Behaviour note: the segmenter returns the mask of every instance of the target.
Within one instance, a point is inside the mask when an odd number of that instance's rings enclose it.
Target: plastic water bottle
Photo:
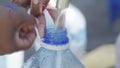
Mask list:
[[[67,10],[66,17],[66,21],[65,25],[66,23],[66,28],[70,36],[71,40],[70,48],[71,50],[80,61],[83,57],[86,51],[86,47],[87,37],[86,32],[87,34],[86,25],[86,21],[85,17],[80,10],[73,5],[70,4]]]
[[[7,68],[6,65],[6,57],[4,56],[0,56],[0,68]]]
[[[0,57],[0,68],[21,68],[23,64],[24,60],[23,57],[24,59],[24,52],[22,51],[18,52],[12,54],[9,54],[1,56]],[[16,61],[13,61],[14,60]],[[15,62],[15,63],[14,64],[14,62]]]
[[[69,34],[71,40],[70,43],[71,41],[70,48],[71,50],[76,57],[77,57],[80,61],[86,52],[86,44],[87,40],[86,36],[87,38],[86,31],[87,33],[86,26],[86,21],[85,17],[80,10],[73,5],[70,4],[67,10],[66,17],[66,21],[65,26],[67,30],[67,31]],[[38,37],[37,37],[34,45],[36,46],[34,46],[36,51],[38,51],[40,47],[41,47],[39,43],[40,39],[39,34]],[[47,18],[45,19],[48,19],[48,15]]]
[[[46,29],[46,33],[45,38],[41,44],[42,47],[37,51],[37,53],[32,56],[25,64],[23,68],[84,68],[83,66],[75,56],[74,56],[69,48],[69,42],[68,38],[66,34],[67,34],[65,29],[57,30],[56,30],[53,28],[48,28],[50,29]]]
[[[76,57],[74,56],[69,47],[71,41],[70,41],[68,37],[67,30],[65,28],[57,29],[53,26],[53,24],[54,26],[53,21],[48,13],[49,12],[45,12],[48,14],[45,14],[45,17],[47,17],[46,23],[46,27],[47,27],[45,31],[44,39],[40,42],[41,47],[28,61],[24,64],[23,68],[84,68],[84,67]],[[48,23],[48,22],[52,22],[53,23]],[[48,19],[49,18],[51,19]]]

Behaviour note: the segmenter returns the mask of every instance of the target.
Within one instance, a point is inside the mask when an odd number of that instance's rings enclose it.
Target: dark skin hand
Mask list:
[[[0,24],[1,22],[0,27],[0,55],[7,54],[21,50],[24,50],[30,48],[34,41],[36,37],[36,33],[34,27],[37,26],[38,26],[37,24],[36,26],[36,21],[34,16],[36,16],[42,19],[41,21],[39,18],[39,22],[41,22],[39,25],[40,30],[41,30],[40,33],[43,35],[44,32],[42,32],[41,31],[44,31],[45,25],[45,23],[42,23],[45,22],[43,14],[42,14],[38,12],[37,14],[33,14],[39,10],[34,10],[39,7],[36,7],[38,6],[32,8],[32,13],[31,11],[32,15],[28,15],[26,11],[23,11],[15,10],[1,6],[0,7]],[[31,0],[13,0],[12,2],[23,6],[26,7],[30,7],[28,6],[33,7],[29,4],[31,4],[30,1]],[[47,5],[47,4],[49,0],[48,0],[47,3],[44,4]],[[43,1],[42,3],[44,3]],[[35,6],[34,4],[33,6]],[[20,2],[17,2],[18,1]]]
[[[30,10],[31,15],[32,15],[38,19],[39,21],[38,25],[37,23],[37,27],[39,30],[40,35],[42,38],[44,34],[45,24],[46,26],[45,21],[45,17],[43,13],[43,12],[45,9],[46,7],[47,9],[47,6],[50,0],[12,0],[12,3],[16,4],[25,8],[28,10],[28,8],[31,8],[31,12]]]
[[[36,17],[40,16],[40,15],[44,10],[47,6],[50,0],[12,0],[12,3],[16,4],[23,7],[27,9],[30,8],[31,8],[31,14],[35,16]]]
[[[12,9],[1,6],[0,7],[0,24],[1,22],[0,27],[0,54],[4,54],[9,53],[20,50],[26,49],[30,47],[34,41],[34,40],[36,36],[36,34],[34,28],[36,22],[33,16],[29,15],[24,11],[22,11],[12,10]]]

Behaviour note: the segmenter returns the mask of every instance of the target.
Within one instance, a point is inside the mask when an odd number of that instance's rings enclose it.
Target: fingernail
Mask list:
[[[43,5],[42,8],[42,13],[45,9],[45,5]]]
[[[39,9],[40,13],[44,13],[43,12],[45,9],[45,5],[40,5],[40,11]]]
[[[34,4],[38,4],[40,2],[38,0],[34,0],[33,2]]]

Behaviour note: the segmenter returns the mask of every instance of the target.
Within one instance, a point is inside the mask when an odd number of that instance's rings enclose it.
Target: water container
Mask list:
[[[45,30],[47,31],[46,32],[44,40],[41,40],[43,41],[39,44],[41,44],[41,48],[25,63],[23,67],[24,68],[84,68],[84,67],[76,57],[74,56],[69,48],[70,41],[69,40],[67,36],[67,33],[65,29],[63,29],[57,30],[53,28],[49,28]]]
[[[70,46],[71,41],[68,36],[68,34],[66,28],[56,29],[53,23],[54,22],[53,21],[48,12],[46,10],[45,17],[47,17],[46,24],[46,28],[44,37],[41,42],[38,43],[42,46],[41,47],[28,61],[24,64],[23,68],[84,68],[84,67],[76,57],[77,56],[74,56],[70,49],[69,44]],[[52,22],[52,23],[48,23],[51,22]]]
[[[6,65],[6,57],[4,56],[0,56],[0,68],[7,68]]]
[[[87,33],[86,26],[86,21],[85,17],[79,9],[74,6],[75,5],[70,4],[69,8],[66,10],[68,10],[66,14],[66,21],[65,26],[68,32],[71,39],[71,41],[70,48],[74,55],[80,60],[81,60],[84,55],[86,51],[86,46],[87,38],[86,31]],[[36,39],[35,44],[34,43],[35,47],[34,45],[36,51],[39,50],[40,46],[41,47],[39,43],[40,41],[40,36],[38,35]]]

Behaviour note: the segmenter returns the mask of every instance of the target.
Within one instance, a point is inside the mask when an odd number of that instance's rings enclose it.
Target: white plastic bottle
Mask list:
[[[85,16],[81,13],[83,12],[78,11],[80,10],[78,9],[73,5],[70,4],[67,10],[68,10],[66,14],[66,21],[65,25],[71,39],[70,50],[71,48],[71,50],[78,59],[81,60],[84,55],[86,51],[86,46],[87,38],[86,31],[87,33],[86,26],[86,21]],[[37,51],[40,47],[39,40],[40,42],[40,37],[38,36],[35,42],[35,50]]]
[[[23,68],[84,68],[84,67],[80,62],[73,54],[71,51],[69,46],[71,41],[69,39],[67,34],[67,30],[65,28],[57,29],[53,26],[52,27],[53,23],[53,21],[48,12],[46,12],[45,14],[45,18],[46,16],[48,20],[46,20],[47,24],[46,26],[47,26],[46,30],[45,31],[44,39],[40,42],[41,47],[28,61],[24,64]],[[52,22],[51,24],[47,23],[49,22]]]
[[[0,68],[21,68],[24,62],[24,52],[22,51],[18,52],[12,54],[9,54],[1,56],[0,57]],[[13,62],[13,60],[14,60],[14,61]],[[15,63],[14,64],[14,62],[15,62]]]
[[[69,34],[71,38],[71,43],[70,48],[75,55],[80,61],[84,55],[86,51],[87,36],[86,33],[87,33],[86,26],[86,21],[85,16],[81,13],[83,12],[79,12],[81,11],[75,7],[75,6],[70,4],[69,8],[67,9],[66,18],[66,24],[65,24]]]
[[[6,65],[6,57],[4,56],[0,56],[0,68],[7,68]]]
[[[66,34],[66,33],[65,29],[61,30],[57,30],[50,28],[48,29],[47,30],[47,31],[45,39],[41,44],[42,46],[37,52],[37,53],[32,56],[25,64],[23,68],[84,68],[83,66],[75,56],[74,56],[69,48],[68,38],[67,38],[65,34]]]

